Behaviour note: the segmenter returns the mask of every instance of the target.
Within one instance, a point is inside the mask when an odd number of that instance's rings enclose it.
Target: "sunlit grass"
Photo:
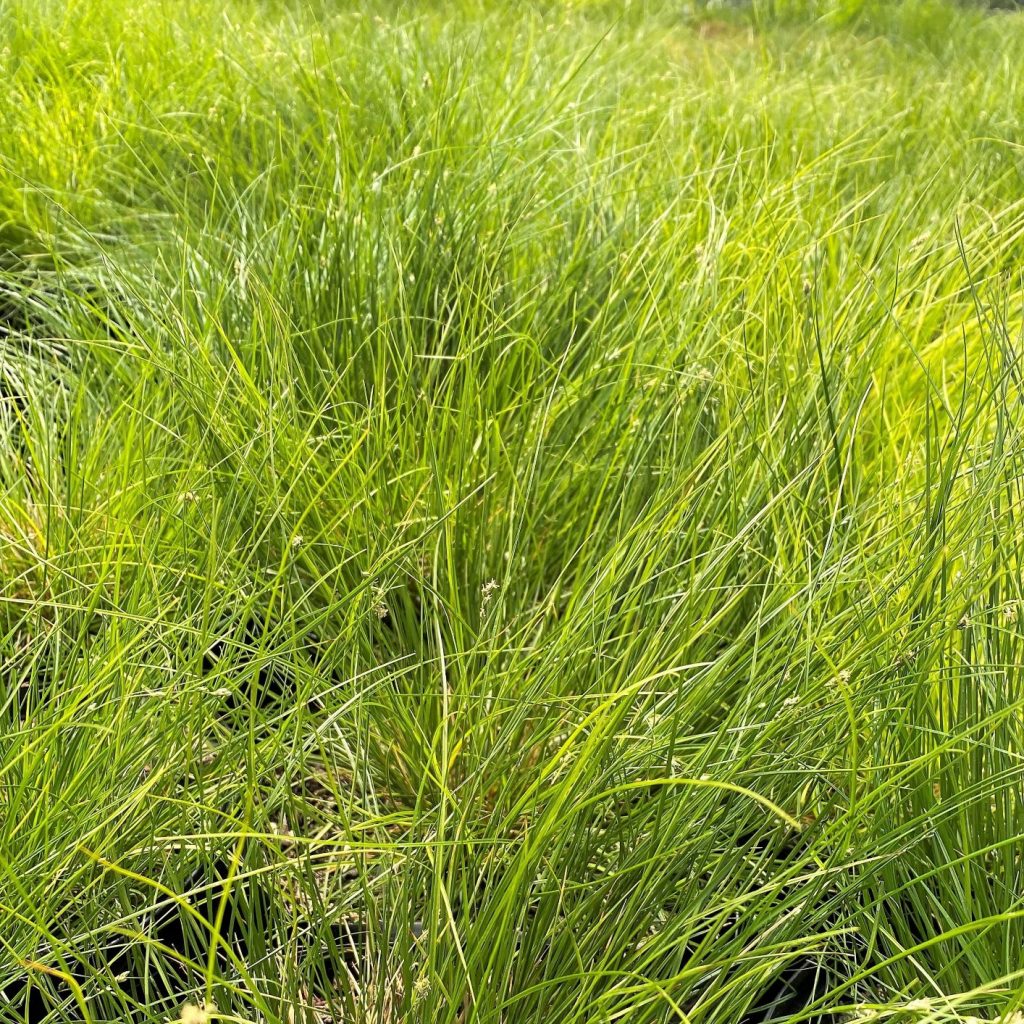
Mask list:
[[[1023,20],[944,3],[773,3],[691,10],[677,3],[311,4],[0,1],[0,650],[0,1021],[204,1021],[528,1024],[1013,1021],[1024,1000],[1022,471]]]

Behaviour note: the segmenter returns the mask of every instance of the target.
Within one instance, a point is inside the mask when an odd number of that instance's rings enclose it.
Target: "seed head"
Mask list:
[[[211,1002],[197,1005],[192,1003],[187,1003],[182,1007],[180,1019],[180,1024],[207,1024],[216,1013],[218,1008]]]

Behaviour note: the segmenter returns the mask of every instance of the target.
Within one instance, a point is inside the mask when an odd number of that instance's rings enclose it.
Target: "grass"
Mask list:
[[[0,1],[0,292],[0,1021],[220,1021],[494,1024],[1017,1021],[1024,1002],[1024,592],[1022,340],[1024,20],[937,1],[777,3],[694,9],[673,2],[390,3]]]

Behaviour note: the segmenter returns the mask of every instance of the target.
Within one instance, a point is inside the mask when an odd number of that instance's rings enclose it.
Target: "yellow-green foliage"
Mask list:
[[[850,1021],[1012,1021],[1021,1003],[1024,536],[1021,531],[1024,18],[933,0],[902,3],[426,2],[0,0],[0,1005],[0,1021],[186,1020],[612,1024]]]

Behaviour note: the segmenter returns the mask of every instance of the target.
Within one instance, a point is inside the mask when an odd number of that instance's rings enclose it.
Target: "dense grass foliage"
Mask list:
[[[224,1021],[493,1024],[1014,1021],[1024,998],[1024,592],[1024,376],[1021,258],[1024,253],[1024,19],[941,3],[756,3],[748,9],[654,2],[326,4],[187,0],[3,0],[0,28],[0,1021]]]

